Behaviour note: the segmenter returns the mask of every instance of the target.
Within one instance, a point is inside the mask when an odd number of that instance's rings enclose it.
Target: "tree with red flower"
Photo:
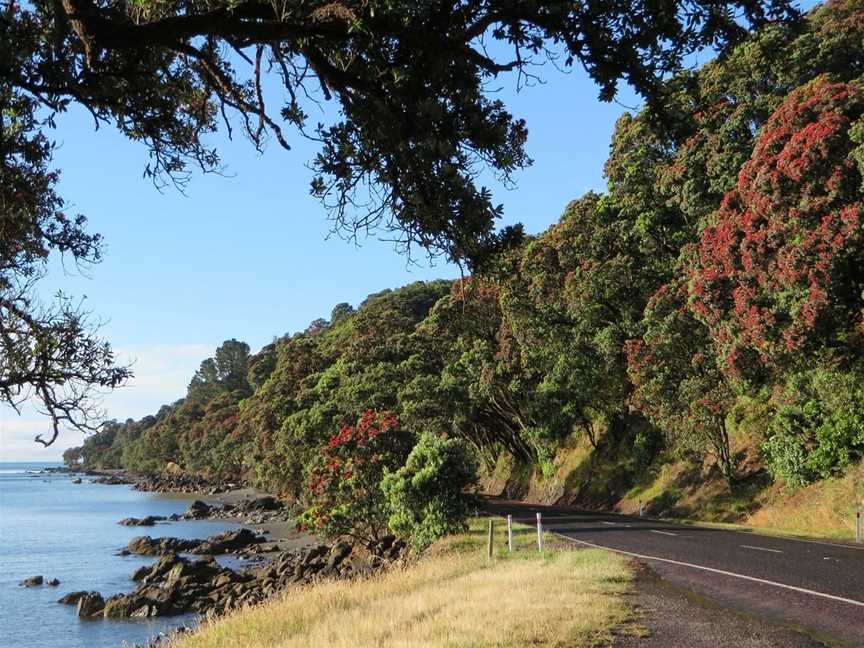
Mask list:
[[[356,426],[345,425],[326,442],[316,463],[309,471],[307,485],[307,507],[301,516],[301,526],[329,538],[346,536],[365,543],[374,542],[387,532],[389,512],[380,485],[385,473],[395,471],[403,465],[412,447],[410,434],[400,429],[394,415],[389,411],[377,412],[366,410],[361,416]]]

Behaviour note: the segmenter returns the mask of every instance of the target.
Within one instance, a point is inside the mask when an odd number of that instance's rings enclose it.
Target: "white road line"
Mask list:
[[[609,547],[569,537],[558,533],[554,534],[572,542],[583,545],[605,550],[646,560],[658,561],[701,570],[722,575],[741,579],[824,598],[864,608],[864,602],[833,595],[763,579],[709,567],[660,557],[645,555]]]
[[[614,526],[617,524],[613,522],[603,521],[602,520],[602,524],[608,525],[610,526]]]
[[[676,536],[679,534],[666,531],[665,531],[650,529],[651,532],[670,536]]]
[[[762,547],[753,546],[749,545],[745,545],[741,544],[740,547],[749,549],[769,552],[782,554],[784,552],[780,550]]]

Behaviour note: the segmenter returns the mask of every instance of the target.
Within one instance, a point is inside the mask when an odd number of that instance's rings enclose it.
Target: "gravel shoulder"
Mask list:
[[[838,647],[843,645],[809,636],[793,628],[773,623],[723,606],[716,602],[673,585],[656,574],[650,567],[638,562],[634,564],[636,574],[633,590],[625,595],[634,610],[634,620],[618,631],[612,644],[613,648],[810,648]]]

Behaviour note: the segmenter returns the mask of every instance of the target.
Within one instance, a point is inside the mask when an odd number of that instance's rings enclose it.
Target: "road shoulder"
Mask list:
[[[634,613],[634,619],[618,631],[612,644],[613,648],[645,648],[652,647],[675,648],[778,648],[815,648],[836,647],[842,644],[828,643],[809,636],[793,628],[780,625],[730,609],[715,601],[680,588],[663,579],[649,567],[638,561],[634,561],[635,578],[633,590],[626,595]]]

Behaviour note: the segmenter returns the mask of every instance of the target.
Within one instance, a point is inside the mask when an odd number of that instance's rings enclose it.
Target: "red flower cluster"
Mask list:
[[[742,168],[736,188],[727,194],[715,216],[716,224],[703,230],[699,247],[698,262],[691,275],[691,307],[708,324],[715,339],[724,347],[731,371],[741,348],[753,349],[766,361],[807,348],[831,334],[834,323],[849,321],[849,311],[860,319],[860,295],[853,294],[860,281],[864,216],[861,198],[861,176],[851,154],[856,144],[850,140],[850,127],[864,115],[864,94],[851,84],[833,83],[823,76],[792,93],[765,124],[749,161]]]

